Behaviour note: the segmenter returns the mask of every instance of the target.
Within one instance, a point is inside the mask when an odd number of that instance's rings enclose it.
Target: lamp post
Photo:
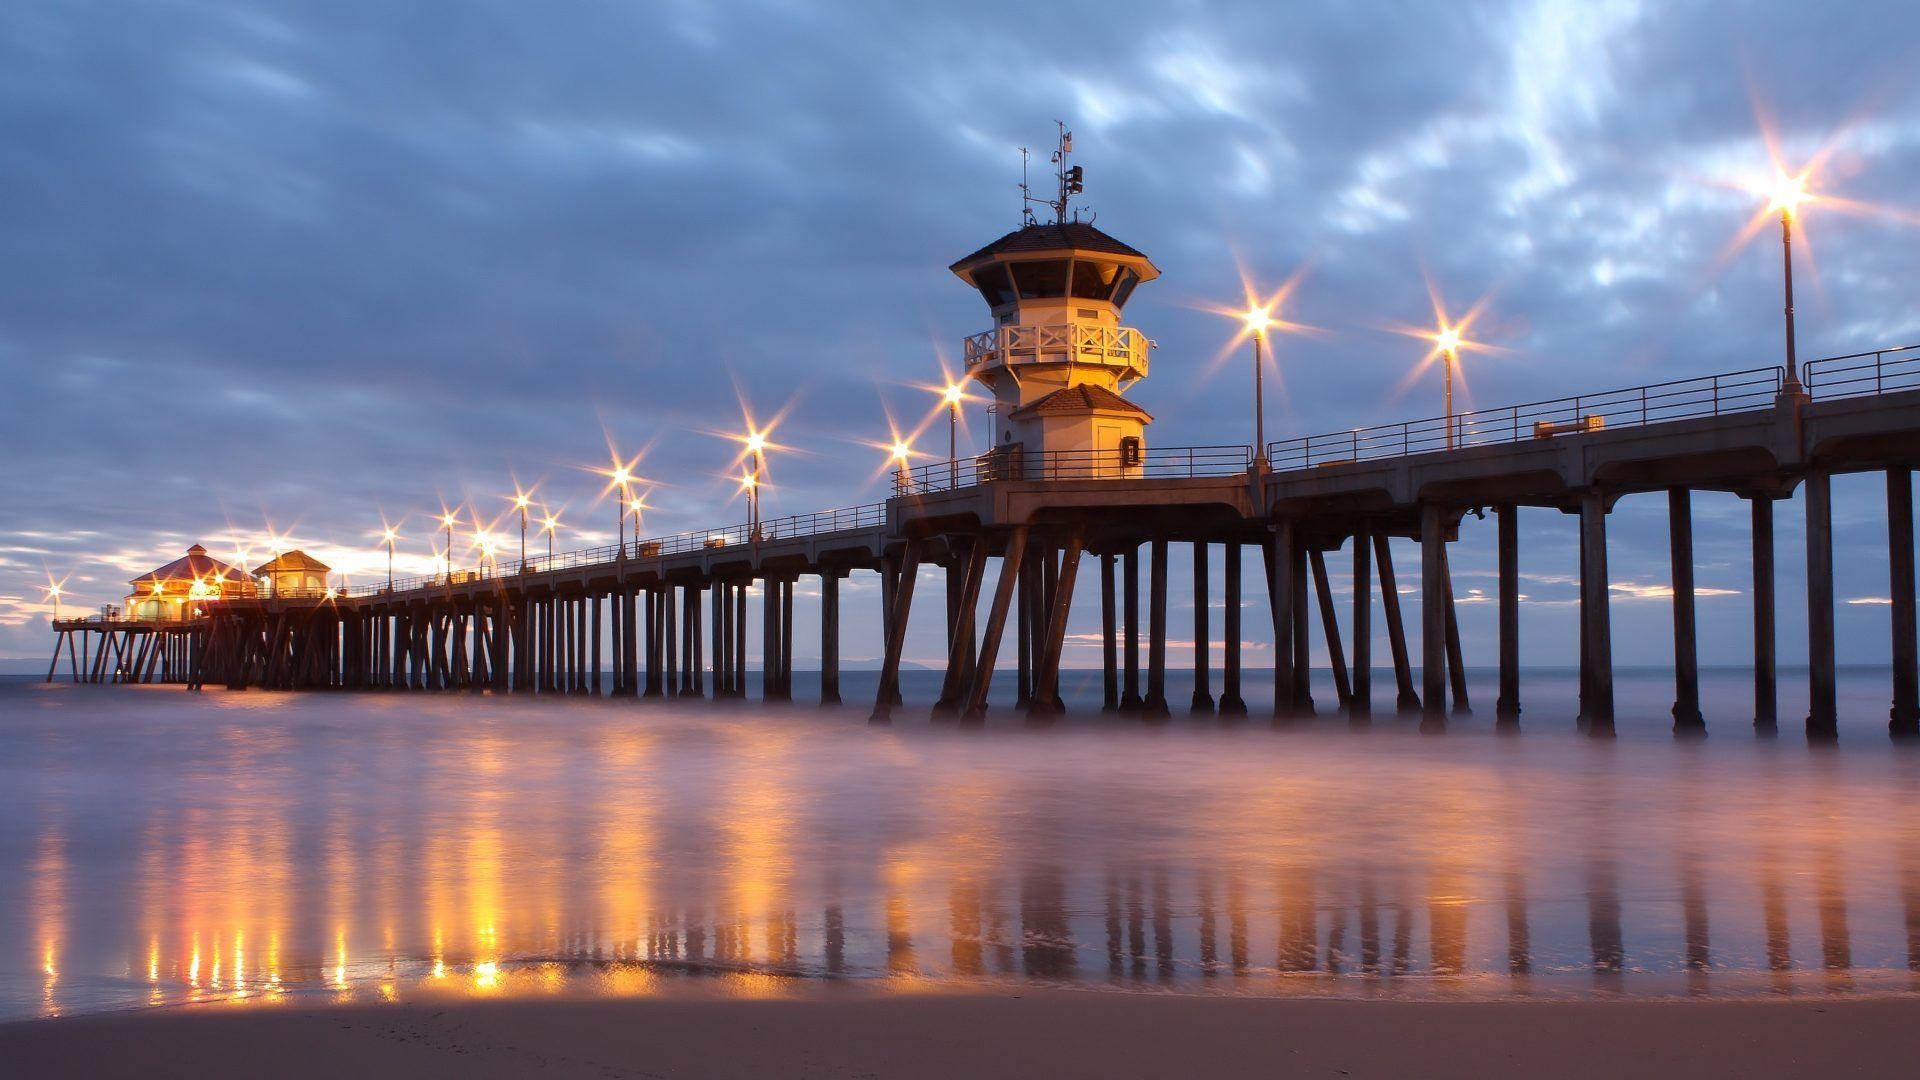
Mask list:
[[[550,571],[553,558],[553,548],[554,536],[560,524],[559,518],[547,513],[543,518],[541,529],[547,536],[547,546],[548,568]]]
[[[57,623],[60,619],[60,605],[64,589],[59,583],[51,583],[42,587],[52,601],[54,608],[53,621]]]
[[[744,483],[749,497],[749,519],[751,539],[757,542],[761,537],[761,489],[765,450],[767,445],[766,434],[761,432],[750,432],[746,441],[751,460],[751,469]]]
[[[629,498],[629,504],[633,517],[633,534],[637,552],[644,539],[643,526],[643,512],[646,507],[643,496],[639,498]]]
[[[1786,395],[1799,395],[1803,393],[1797,365],[1791,246],[1792,240],[1792,223],[1796,216],[1799,204],[1814,198],[1805,189],[1806,173],[1791,177],[1779,172],[1771,195],[1769,209],[1777,209],[1780,214],[1783,266],[1786,373],[1782,391]]]
[[[520,572],[524,573],[526,566],[526,536],[528,524],[528,516],[530,504],[530,496],[524,493],[515,493],[514,504],[519,513],[520,537],[520,551],[519,566]]]
[[[445,529],[446,537],[445,560],[446,583],[451,585],[451,561],[453,529],[458,522],[458,512],[449,512],[442,515],[441,521]]]
[[[1444,415],[1446,428],[1445,449],[1455,448],[1455,426],[1453,400],[1454,368],[1457,363],[1461,340],[1460,327],[1443,325],[1434,336],[1434,340],[1443,360],[1444,374]]]
[[[626,550],[625,521],[627,510],[628,486],[634,478],[629,468],[622,466],[613,470],[610,474],[615,489],[619,546],[619,554],[624,557]]]
[[[896,494],[906,495],[910,488],[909,458],[911,454],[911,446],[904,441],[896,440],[891,447],[890,456],[895,464],[895,482]]]
[[[390,594],[393,590],[394,578],[394,559],[395,543],[398,537],[397,531],[391,527],[383,527],[383,537],[387,551],[387,590]]]
[[[1267,466],[1264,433],[1264,408],[1263,389],[1264,345],[1267,332],[1273,321],[1270,308],[1250,305],[1243,317],[1254,344],[1254,381],[1255,441],[1253,465],[1256,471],[1264,471]]]
[[[949,488],[957,486],[957,427],[961,403],[964,397],[964,385],[949,383],[943,392],[949,413]]]

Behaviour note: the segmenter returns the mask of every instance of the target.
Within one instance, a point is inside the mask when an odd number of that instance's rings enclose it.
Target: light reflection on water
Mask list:
[[[1920,755],[1888,744],[1869,707],[1880,688],[1868,674],[1849,684],[1854,721],[1837,750],[1809,749],[1786,723],[1778,742],[1754,742],[1744,718],[1717,716],[1714,739],[1676,744],[1654,720],[1624,721],[1617,744],[1583,740],[1551,704],[1529,711],[1521,738],[1494,738],[1481,718],[1435,740],[1384,713],[1365,736],[1330,718],[1290,731],[1181,718],[1163,728],[1090,717],[1034,732],[1002,712],[984,732],[929,725],[922,718],[875,730],[854,710],[412,695],[296,695],[0,683],[0,1018],[202,1000],[388,999],[426,995],[673,994],[700,982],[743,994],[781,994],[793,976],[883,977],[898,985],[939,990],[981,980],[1030,980],[1189,992],[1450,996],[1912,991],[1920,987]],[[1665,681],[1623,678],[1623,715],[1660,716]],[[1709,682],[1730,702],[1745,677],[1726,673]]]

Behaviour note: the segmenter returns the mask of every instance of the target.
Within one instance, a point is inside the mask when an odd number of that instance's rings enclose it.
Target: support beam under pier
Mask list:
[[[1676,486],[1668,490],[1671,575],[1673,610],[1675,697],[1672,713],[1675,735],[1703,735],[1707,729],[1700,707],[1692,524],[1690,490]]]
[[[1816,466],[1805,480],[1809,694],[1809,709],[1806,722],[1807,737],[1814,741],[1830,741],[1837,737],[1836,671],[1830,474]]]
[[[1889,733],[1897,739],[1920,737],[1920,641],[1916,635],[1916,590],[1913,507],[1911,469],[1901,466],[1887,469],[1886,476],[1889,529],[1889,574],[1891,607],[1892,673],[1892,700],[1889,716]]]

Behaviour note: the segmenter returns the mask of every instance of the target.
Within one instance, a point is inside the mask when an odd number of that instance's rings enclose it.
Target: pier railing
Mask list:
[[[1569,434],[1750,411],[1773,406],[1785,376],[1781,367],[1765,367],[1624,389],[1456,414],[1453,418],[1437,417],[1280,441],[1269,444],[1268,458],[1275,471],[1307,468],[1396,457],[1467,447],[1517,443]],[[1920,382],[1920,361],[1913,376]]]
[[[1135,445],[1103,450],[1065,450],[1035,453],[1011,447],[967,459],[923,465],[902,476],[896,476],[895,487],[900,494],[920,494],[969,487],[992,481],[1064,481],[1098,479],[1188,478],[1244,474],[1252,463],[1252,448],[1243,444],[1189,447],[1143,447]]]
[[[1809,395],[1817,399],[1829,399],[1877,394],[1889,391],[1920,388],[1920,345],[1908,345],[1814,360],[1802,365],[1802,381]]]
[[[343,590],[343,596],[372,597],[500,579],[518,579],[574,569],[617,563],[622,557],[637,562],[674,555],[741,547],[753,541],[751,523],[741,523],[718,528],[699,530],[544,555],[530,554],[523,564],[516,559],[517,551],[484,566],[456,568],[452,572],[396,578],[390,585],[384,580]],[[760,524],[761,543],[885,525],[886,503],[869,504],[769,519]]]

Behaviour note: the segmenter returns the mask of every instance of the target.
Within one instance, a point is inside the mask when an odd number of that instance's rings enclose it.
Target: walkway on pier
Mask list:
[[[766,521],[756,537],[745,524],[530,559],[515,571],[486,567],[345,590],[339,597],[221,601],[178,628],[186,658],[170,667],[193,685],[382,687],[600,693],[631,695],[746,695],[748,586],[761,585],[763,697],[792,696],[793,586],[802,575],[821,580],[822,699],[839,701],[839,581],[856,568],[880,573],[885,654],[874,718],[885,720],[899,703],[898,669],[922,565],[944,568],[948,663],[936,713],[976,718],[986,703],[1011,620],[1017,703],[1039,717],[1058,709],[1061,653],[1082,556],[1098,558],[1106,706],[1165,716],[1168,545],[1192,544],[1195,594],[1206,595],[1211,547],[1226,551],[1222,696],[1212,696],[1209,605],[1194,606],[1195,710],[1241,712],[1241,547],[1260,550],[1275,644],[1274,693],[1280,719],[1312,707],[1306,672],[1311,615],[1317,607],[1342,709],[1362,724],[1369,708],[1374,584],[1393,657],[1398,707],[1421,712],[1427,730],[1443,730],[1448,709],[1468,709],[1447,549],[1464,515],[1491,509],[1498,520],[1500,721],[1519,716],[1517,507],[1553,507],[1581,519],[1581,717],[1595,735],[1613,731],[1606,521],[1614,502],[1629,493],[1664,492],[1669,502],[1675,602],[1676,732],[1701,731],[1694,622],[1691,492],[1732,491],[1752,503],[1757,727],[1776,725],[1772,505],[1805,485],[1811,687],[1807,733],[1830,739],[1835,720],[1830,478],[1837,473],[1883,471],[1887,478],[1894,665],[1891,730],[1910,735],[1919,723],[1910,466],[1920,453],[1920,345],[1809,362],[1797,388],[1773,367],[1270,443],[1262,470],[1249,446],[1146,448],[1131,458],[1093,450],[979,459],[916,468],[887,502]],[[121,664],[137,628],[73,619],[56,624],[75,678],[148,672],[150,659]],[[1420,685],[1416,686],[1388,539],[1398,535],[1420,543]],[[1340,635],[1325,556],[1349,547],[1353,564],[1351,649]],[[1141,687],[1139,569],[1148,562],[1146,679]],[[91,633],[116,660],[79,664],[72,640]]]

